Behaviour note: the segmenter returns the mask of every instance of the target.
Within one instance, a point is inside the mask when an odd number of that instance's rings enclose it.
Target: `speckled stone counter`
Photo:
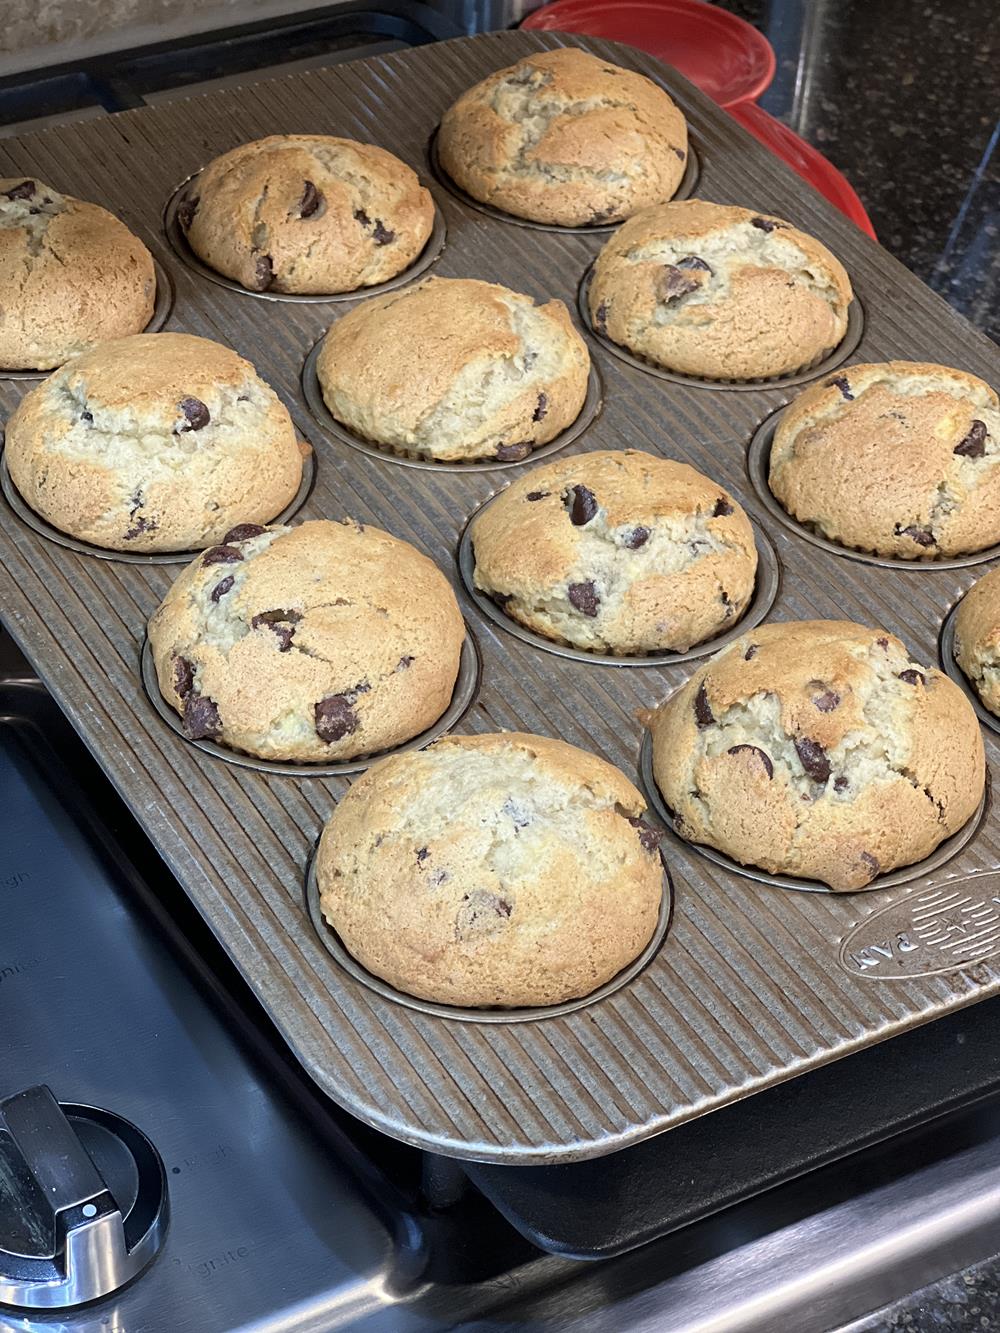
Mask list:
[[[776,78],[759,103],[820,150],[845,174],[860,195],[882,243],[991,337],[1000,336],[1000,171],[998,167],[1000,92],[1000,14],[995,0],[722,0],[721,6],[745,17],[766,33],[779,58]]]

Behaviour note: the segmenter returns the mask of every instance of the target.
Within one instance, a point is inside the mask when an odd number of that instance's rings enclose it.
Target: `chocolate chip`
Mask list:
[[[251,628],[256,629],[266,625],[278,638],[280,652],[286,652],[290,650],[294,634],[294,626],[302,620],[302,613],[296,610],[273,609],[254,615],[251,620]]]
[[[731,755],[747,752],[760,759],[769,780],[773,779],[773,764],[771,758],[762,750],[758,747],[748,744],[740,744],[730,748],[727,752]]]
[[[358,718],[345,694],[327,696],[314,705],[315,729],[321,740],[328,743],[336,742],[355,732],[359,724]]]
[[[730,516],[734,511],[733,506],[726,497],[719,497],[714,506],[712,513],[712,517]]]
[[[780,228],[783,224],[772,219],[760,216],[754,216],[750,221],[752,226],[767,233],[769,233]]]
[[[676,267],[684,270],[705,271],[711,274],[713,271],[710,265],[700,257],[695,255],[689,255],[678,260]]]
[[[532,421],[537,422],[541,421],[547,413],[548,405],[548,399],[546,393],[542,392],[538,394],[537,404],[532,416]]]
[[[598,504],[593,492],[583,485],[577,484],[570,488],[564,499],[564,503],[568,508],[570,520],[574,526],[584,526],[594,518],[598,511]]]
[[[915,669],[908,668],[899,673],[898,678],[913,686],[920,684],[926,684],[926,679],[923,673]]]
[[[242,542],[263,534],[266,530],[262,525],[246,523],[237,525],[228,531],[223,538],[223,544],[237,543]]]
[[[262,291],[267,290],[274,278],[274,271],[272,258],[269,254],[257,255],[254,270],[254,284],[255,290]]]
[[[217,738],[221,732],[221,721],[217,705],[211,698],[192,692],[186,698],[183,716],[183,729],[189,739]]]
[[[376,244],[380,246],[392,243],[396,238],[396,232],[385,227],[380,219],[376,219],[373,237]]]
[[[849,785],[848,779],[842,775],[838,775],[834,781],[834,791],[841,792],[847,789]]]
[[[324,201],[322,193],[318,191],[313,182],[306,180],[301,201],[299,207],[299,216],[303,219],[310,217],[316,212]]]
[[[415,659],[413,655],[404,655],[399,660],[396,667],[396,671],[408,669]]]
[[[831,767],[825,750],[819,743],[803,737],[795,739],[795,748],[804,769],[808,776],[818,783],[826,783],[831,774]]]
[[[144,533],[156,531],[158,527],[156,519],[139,516],[133,523],[131,527],[123,534],[123,540],[133,540]]]
[[[686,158],[686,154],[685,150],[675,146],[673,150],[678,158],[683,162]]]
[[[594,315],[594,320],[596,328],[604,335],[607,331],[607,318],[609,306],[607,301],[600,303]]]
[[[654,853],[658,851],[663,836],[662,831],[649,824],[641,818],[628,816],[627,820],[630,825],[637,830],[641,845],[647,852]]]
[[[187,423],[176,428],[177,433],[200,430],[210,423],[210,411],[202,401],[194,397],[184,397],[178,405],[179,409]]]
[[[521,461],[531,453],[535,443],[531,441],[522,441],[499,445],[494,456],[499,461]]]
[[[200,200],[200,196],[185,196],[178,206],[177,213],[177,221],[183,230],[187,231],[192,224]]]
[[[11,200],[22,200],[30,198],[36,193],[36,184],[34,180],[27,179],[4,193],[7,198]]]
[[[935,545],[936,540],[932,532],[929,528],[913,525],[903,527],[897,524],[894,529],[895,535],[908,536],[916,544],[925,548]]]
[[[980,420],[973,420],[968,433],[954,449],[953,454],[976,459],[984,457],[988,432],[984,422]]]
[[[744,660],[752,660],[756,655],[759,650],[759,645],[755,644],[750,644],[745,651],[744,656]]]
[[[194,683],[194,667],[191,661],[177,654],[173,660],[173,680],[176,693],[183,699],[191,693]]]
[[[670,304],[699,289],[701,284],[685,273],[679,265],[666,265],[656,287],[657,299],[663,303]]]
[[[477,889],[463,896],[463,905],[459,908],[456,918],[456,935],[459,940],[472,936],[492,933],[501,928],[512,912],[512,904],[506,899],[486,890]]]
[[[371,226],[371,220],[365,212],[360,209],[356,209],[353,213],[355,220],[358,221],[361,226],[367,228]]]
[[[571,604],[585,616],[592,618],[597,616],[600,600],[593,582],[589,580],[568,585],[568,598]]]
[[[695,695],[694,708],[696,723],[699,728],[704,728],[710,726],[716,721],[707,696],[706,686],[703,682]]]
[[[240,562],[244,559],[242,553],[233,546],[222,544],[210,548],[203,553],[202,560],[202,566],[209,566],[215,564],[228,564]]]
[[[623,536],[623,545],[629,549],[635,550],[640,548],[645,545],[651,534],[649,529],[643,526],[639,525]]]
[[[889,641],[887,637],[878,637],[876,641],[877,646],[881,647],[884,651],[888,651],[889,645]]]
[[[226,594],[232,589],[234,582],[234,576],[230,575],[221,580],[212,590],[210,596],[212,602],[217,604],[222,596]]]
[[[814,697],[812,701],[815,707],[820,711],[826,713],[831,712],[836,709],[841,701],[840,695],[832,689],[829,689]]]
[[[870,879],[874,879],[879,873],[881,869],[879,860],[871,853],[865,851],[860,854],[860,859],[870,871]]]
[[[833,377],[826,382],[828,387],[836,386],[839,390],[843,398],[848,401],[853,401],[855,397],[851,391],[848,379],[846,375],[839,375]]]
[[[88,425],[93,423],[93,414],[87,410],[83,410],[80,415],[80,421]]]
[[[728,620],[734,614],[735,606],[724,589],[720,589],[720,600],[723,606],[725,612],[724,619]]]
[[[531,502],[535,502],[548,497],[550,493],[543,491],[533,491],[526,495],[525,500]]]
[[[416,849],[416,859],[419,865],[429,857],[429,850],[426,846]]]

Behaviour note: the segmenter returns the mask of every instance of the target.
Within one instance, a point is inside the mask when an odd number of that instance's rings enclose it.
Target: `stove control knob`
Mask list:
[[[47,1087],[38,1085],[0,1102],[0,1304],[32,1309],[58,1309],[92,1301],[114,1291],[137,1276],[159,1251],[168,1224],[168,1201],[165,1172],[159,1154],[143,1133],[125,1119],[100,1108],[57,1102]]]

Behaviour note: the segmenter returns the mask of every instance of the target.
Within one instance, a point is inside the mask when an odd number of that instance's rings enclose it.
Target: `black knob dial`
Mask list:
[[[166,1178],[160,1155],[145,1135],[124,1118],[98,1108],[56,1101],[47,1086],[36,1086],[0,1102],[0,1303],[22,1308],[55,1309],[81,1304],[108,1294],[138,1275],[159,1251],[169,1217]]]

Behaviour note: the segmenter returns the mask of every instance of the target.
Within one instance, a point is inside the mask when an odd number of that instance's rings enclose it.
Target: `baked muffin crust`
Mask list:
[[[975,690],[984,706],[991,712],[1000,716],[1000,567],[991,570],[978,580],[962,599],[954,619],[954,656]]]

